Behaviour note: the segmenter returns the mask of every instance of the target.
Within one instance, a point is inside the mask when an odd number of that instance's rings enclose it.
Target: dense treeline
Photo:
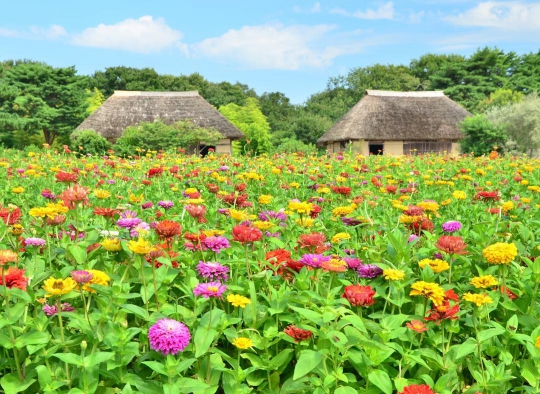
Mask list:
[[[520,55],[495,48],[485,47],[468,57],[450,54],[427,54],[411,61],[409,65],[389,65],[377,64],[352,69],[345,75],[329,79],[326,89],[310,96],[304,104],[294,105],[286,95],[280,92],[267,92],[259,95],[247,85],[237,82],[210,82],[198,73],[178,76],[159,74],[152,68],[111,67],[88,76],[78,75],[74,67],[54,68],[43,63],[24,60],[0,62],[0,142],[6,146],[21,148],[28,144],[53,143],[66,143],[74,128],[116,90],[171,91],[197,90],[208,101],[223,113],[241,113],[239,107],[244,107],[254,121],[264,122],[259,128],[270,128],[270,141],[261,141],[260,144],[282,150],[308,149],[336,121],[364,96],[366,89],[414,91],[427,90],[441,90],[472,113],[482,113],[491,107],[501,91],[526,95],[540,89],[540,52]],[[254,103],[264,116],[253,116]],[[244,122],[235,115],[238,122]]]

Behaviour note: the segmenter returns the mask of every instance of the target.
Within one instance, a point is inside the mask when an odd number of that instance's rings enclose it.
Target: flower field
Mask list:
[[[0,155],[0,355],[0,385],[4,393],[290,393],[407,393],[540,393],[540,307],[537,295],[540,278],[540,162],[524,157],[452,157],[434,156],[387,157],[347,154],[328,157],[289,155],[251,158],[210,155],[204,158],[149,152],[127,159],[115,157],[79,157],[68,151],[57,153],[46,149],[40,152],[3,151]]]

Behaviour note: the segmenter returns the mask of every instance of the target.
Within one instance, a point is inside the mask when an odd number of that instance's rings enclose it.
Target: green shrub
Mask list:
[[[200,144],[215,145],[223,136],[213,128],[202,128],[197,126],[190,121],[181,121],[168,125],[159,120],[154,122],[145,122],[135,126],[131,126],[125,129],[120,138],[118,139],[114,148],[116,153],[123,156],[137,155],[137,149],[141,149],[157,151],[161,150],[166,151],[199,146]]]
[[[90,154],[95,155],[102,155],[106,154],[109,149],[111,149],[111,144],[104,137],[92,130],[85,130],[79,131],[77,130],[71,134],[70,138],[71,142],[72,150],[82,155]]]
[[[305,154],[314,154],[318,152],[317,147],[313,144],[307,144],[294,138],[284,138],[281,142],[274,150],[275,153],[292,153],[301,152]]]
[[[461,148],[463,153],[474,153],[475,156],[487,155],[493,150],[495,146],[501,148],[507,140],[507,135],[504,127],[490,122],[485,115],[481,114],[465,118],[460,125],[461,131],[464,133],[465,137],[461,142]]]

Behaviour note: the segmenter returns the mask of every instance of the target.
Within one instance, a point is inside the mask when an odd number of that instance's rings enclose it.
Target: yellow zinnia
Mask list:
[[[494,286],[498,284],[498,281],[491,275],[485,275],[483,276],[475,277],[469,282],[476,288],[486,288]]]
[[[347,240],[351,238],[352,237],[348,234],[344,232],[342,232],[335,235],[331,238],[331,242],[334,243],[338,243],[342,240]]]
[[[428,282],[420,281],[415,283],[411,286],[411,290],[410,295],[413,296],[419,295],[429,299],[437,306],[442,305],[444,300],[445,294],[443,289],[437,284]]]
[[[260,195],[258,199],[259,204],[265,205],[270,203],[273,197],[270,195]]]
[[[148,253],[153,250],[153,246],[148,241],[143,238],[140,238],[136,241],[132,241],[134,240],[129,241],[128,245],[128,249],[131,251],[136,254],[144,255]]]
[[[106,238],[101,242],[101,246],[106,250],[110,252],[117,252],[121,250],[122,250],[121,241],[117,238]]]
[[[70,277],[63,279],[59,279],[52,277],[48,278],[50,279],[45,280],[42,288],[51,296],[57,296],[67,294],[76,288],[76,282]]]
[[[405,276],[405,272],[401,270],[395,269],[386,269],[384,270],[383,271],[383,275],[384,279],[396,281],[397,280],[402,280]]]
[[[244,350],[249,348],[253,346],[253,342],[248,338],[240,337],[242,338],[235,338],[232,342],[233,345],[235,346],[239,349]]]
[[[88,285],[95,285],[108,286],[110,281],[110,278],[105,272],[97,270],[91,270],[86,270],[93,275],[92,279],[86,284],[84,285],[83,290],[95,293],[95,290],[91,289]]]
[[[109,191],[102,189],[97,189],[95,190],[94,191],[94,196],[99,199],[105,199],[111,196],[111,194]]]
[[[511,243],[496,243],[491,245],[484,249],[482,253],[487,262],[491,264],[508,264],[516,257],[518,252],[515,244]]]
[[[471,302],[475,304],[480,307],[481,306],[485,304],[493,303],[493,302],[492,298],[485,294],[481,294],[465,293],[462,298],[466,301]]]
[[[230,303],[234,306],[237,307],[245,308],[247,304],[251,304],[251,301],[247,298],[243,296],[236,294],[229,294],[226,299]]]
[[[438,259],[423,259],[418,263],[421,268],[423,268],[427,265],[434,271],[432,272],[439,273],[448,270],[450,267],[448,263],[446,261]]]

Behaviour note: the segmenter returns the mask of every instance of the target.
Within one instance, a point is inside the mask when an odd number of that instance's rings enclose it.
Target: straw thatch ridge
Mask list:
[[[397,92],[368,90],[365,96],[316,142],[321,143],[336,141],[360,140],[379,141],[412,141],[445,140],[457,141],[463,137],[458,125],[463,119],[471,114],[441,92]]]
[[[190,120],[199,127],[213,127],[222,134],[224,138],[228,138],[232,140],[245,138],[244,134],[217,110],[195,91],[183,92],[151,92],[129,91],[116,91],[99,108],[78,126],[76,130],[93,130],[108,139],[114,141],[120,137],[125,128],[144,122],[152,122],[160,120],[168,124],[183,120]]]

